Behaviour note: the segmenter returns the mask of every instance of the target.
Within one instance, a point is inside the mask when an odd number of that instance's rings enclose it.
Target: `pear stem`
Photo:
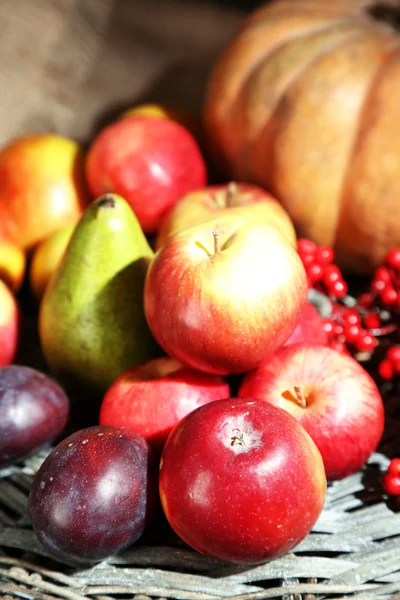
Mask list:
[[[302,386],[298,385],[294,385],[295,398],[300,407],[305,408],[306,408],[307,404],[306,397],[303,390]]]
[[[226,205],[227,207],[231,207],[233,198],[237,194],[238,190],[238,187],[236,182],[232,181],[227,185],[226,192]]]
[[[99,203],[99,206],[104,207],[109,207],[114,208],[115,206],[115,200],[112,194],[107,194],[103,196]]]
[[[214,228],[212,232],[213,233],[214,241],[214,254],[216,254],[220,252],[221,250],[221,242],[220,231],[218,228]]]

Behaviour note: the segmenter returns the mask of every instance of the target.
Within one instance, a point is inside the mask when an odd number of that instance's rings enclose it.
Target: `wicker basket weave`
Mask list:
[[[65,598],[71,600],[121,598],[141,598],[148,597],[196,600],[212,600],[223,597],[238,600],[254,600],[263,598],[280,598],[286,600],[314,600],[351,597],[360,600],[382,600],[400,598],[400,512],[396,511],[397,505],[383,498],[380,480],[390,458],[398,447],[399,415],[395,400],[386,400],[387,424],[383,443],[362,471],[328,487],[325,507],[313,530],[290,554],[263,565],[249,568],[224,564],[199,554],[168,534],[168,545],[138,543],[129,550],[87,569],[79,570],[53,561],[38,542],[30,526],[27,510],[27,499],[32,478],[48,451],[43,450],[20,465],[0,472],[0,593],[9,598],[26,598],[32,600],[45,600]]]

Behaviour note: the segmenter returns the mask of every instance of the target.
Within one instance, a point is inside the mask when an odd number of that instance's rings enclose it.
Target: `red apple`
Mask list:
[[[309,301],[307,301],[304,306],[300,319],[291,335],[284,345],[299,343],[311,343],[328,345],[328,338],[324,326],[323,319],[315,306]]]
[[[15,357],[19,341],[20,321],[20,310],[15,297],[6,284],[0,279],[0,366],[5,366],[11,364]]]
[[[242,183],[231,182],[228,184],[224,184],[208,186],[202,189],[191,192],[179,200],[162,218],[158,231],[155,245],[158,249],[169,236],[185,228],[202,223],[225,214],[239,215],[245,217],[251,222],[268,224],[274,227],[294,245],[296,245],[296,235],[294,227],[290,218],[281,204],[265,190],[258,186]]]
[[[305,429],[289,414],[257,399],[243,398],[229,398],[216,401],[193,411],[174,428],[163,449],[160,465],[159,489],[162,506],[170,525],[184,541],[199,552],[227,562],[254,564],[277,558],[294,548],[311,530],[322,510],[325,498],[326,480],[321,455]]]
[[[173,427],[187,414],[198,407],[209,402],[229,396],[230,391],[228,383],[220,376],[201,373],[182,366],[180,362],[168,357],[161,357],[138,365],[122,374],[110,387],[106,393],[101,406],[99,420],[100,424],[126,428],[139,434],[159,453]]]
[[[307,282],[304,267],[296,251],[283,236],[269,226],[250,224],[238,217],[225,216],[182,231],[169,238],[152,259],[146,278],[144,292],[145,314],[152,333],[165,352],[190,367],[200,371],[218,374],[241,373],[255,368],[283,344],[295,328],[307,297]]]
[[[238,395],[245,397],[251,395],[283,409],[290,413],[303,425],[315,442],[322,455],[328,480],[341,479],[361,469],[380,441],[384,426],[384,408],[381,396],[373,379],[360,364],[351,356],[322,345],[296,344],[281,348],[273,357],[263,363],[254,371],[246,374],[239,389]]]
[[[97,197],[107,192],[114,192],[124,197],[132,207],[144,231],[149,234],[155,232],[164,213],[185,194],[206,184],[206,168],[200,149],[190,132],[182,125],[170,119],[158,119],[139,115],[117,121],[103,129],[93,142],[88,152],[86,167],[87,180],[92,194]]]

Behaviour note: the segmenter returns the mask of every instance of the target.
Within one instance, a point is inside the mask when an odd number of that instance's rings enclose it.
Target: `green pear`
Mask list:
[[[159,355],[160,351],[149,329],[144,315],[143,302],[144,283],[148,266],[154,254],[129,204],[121,197],[115,194],[106,194],[91,203],[86,209],[76,227],[59,266],[50,280],[40,305],[39,318],[39,333],[43,354],[52,372],[67,388],[91,390],[101,395],[119,375],[131,366]]]

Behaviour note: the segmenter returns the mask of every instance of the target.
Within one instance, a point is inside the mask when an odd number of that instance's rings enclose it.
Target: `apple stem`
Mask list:
[[[298,403],[302,408],[306,408],[307,404],[305,395],[302,386],[298,385],[294,385],[294,389],[296,400]]]
[[[232,431],[238,432],[234,435],[232,436],[231,441],[231,446],[239,445],[243,447],[247,447],[246,446],[244,439],[243,434],[240,430],[236,429]]]
[[[212,232],[214,237],[214,254],[216,254],[220,252],[221,250],[221,240],[220,231],[218,228],[214,228]]]
[[[237,193],[238,191],[238,187],[236,182],[232,181],[227,185],[226,192],[226,206],[229,207],[232,205],[232,201],[234,197]]]

